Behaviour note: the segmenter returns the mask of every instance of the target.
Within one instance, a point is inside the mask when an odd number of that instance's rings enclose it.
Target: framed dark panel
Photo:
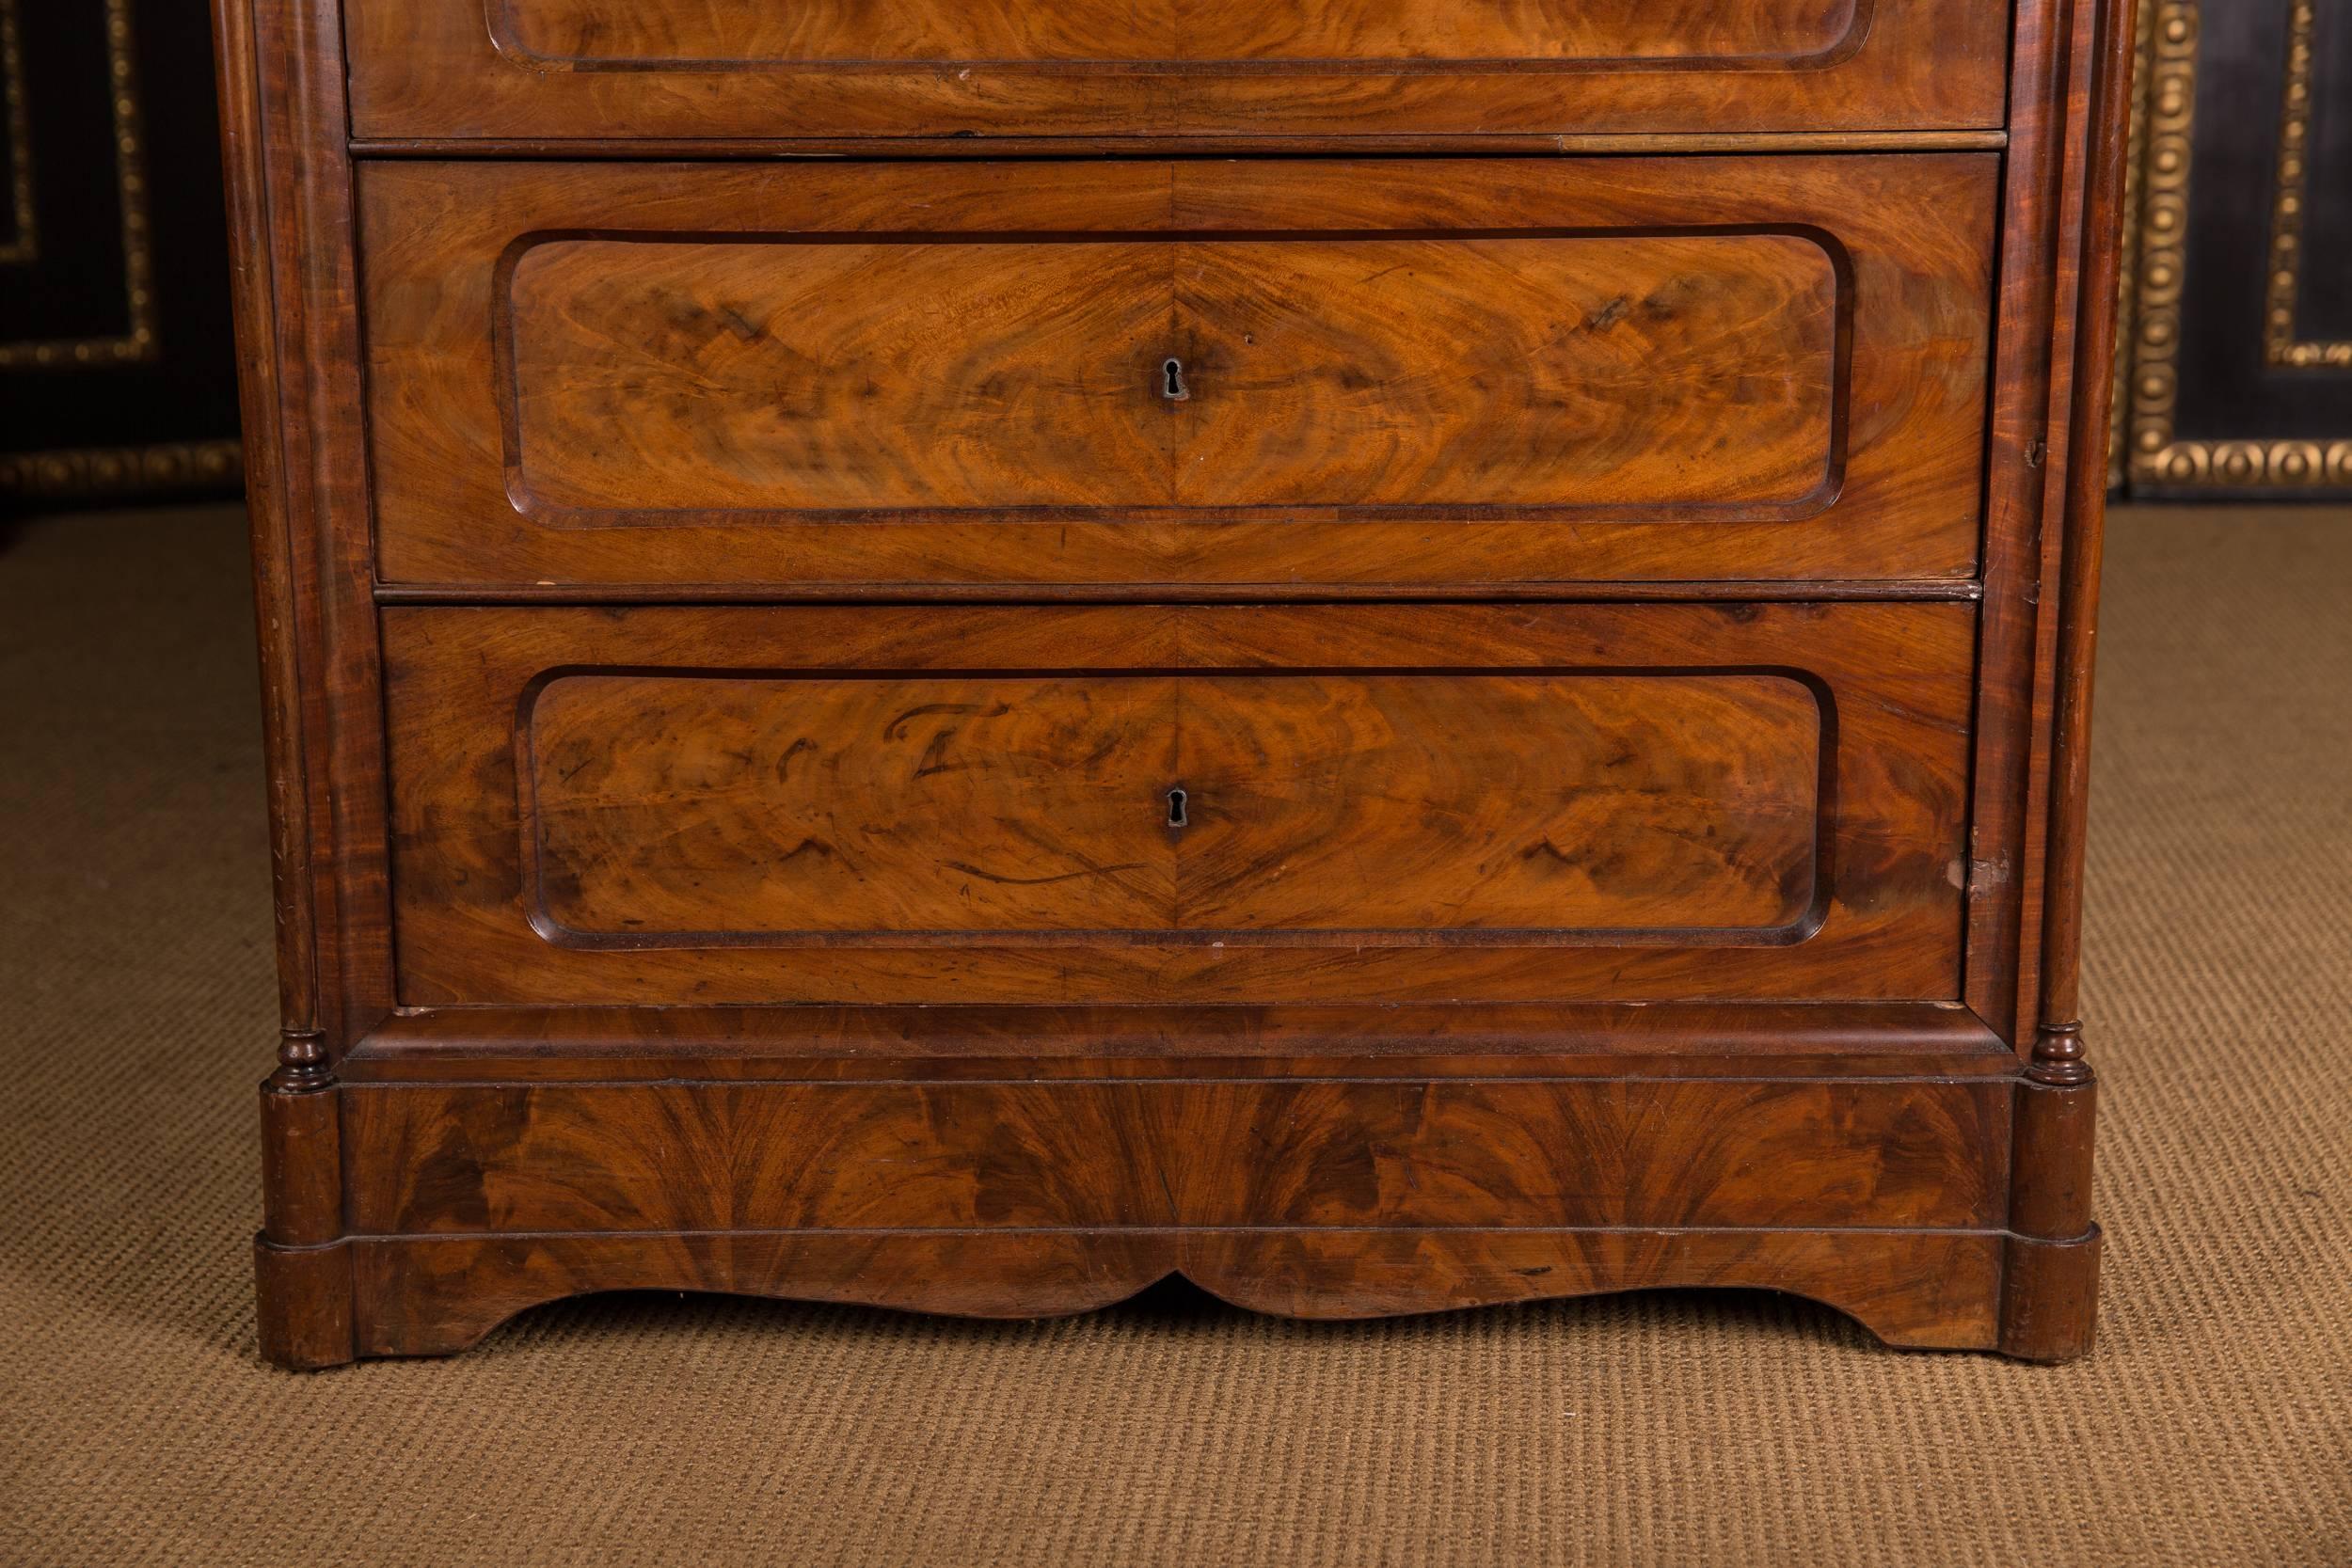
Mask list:
[[[0,164],[8,182],[0,211],[0,506],[233,490],[241,476],[227,256],[208,11],[200,0],[0,0]]]
[[[2135,497],[2239,495],[2318,498],[2352,495],[2352,7],[2340,0],[2152,0],[2145,6],[2137,184],[2127,289],[2128,372],[2122,380],[2124,479]]]
[[[2270,361],[2298,368],[2352,369],[2352,6],[2300,0],[2293,8],[2277,198],[2274,203],[2270,335]]]

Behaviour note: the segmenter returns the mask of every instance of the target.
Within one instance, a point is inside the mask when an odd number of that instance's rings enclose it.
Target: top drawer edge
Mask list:
[[[2011,15],[2009,0],[1723,0],[1698,8],[1638,0],[1588,0],[1572,8],[1451,0],[1081,0],[977,7],[961,0],[344,0],[353,128],[358,140],[570,142],[998,137],[1189,139],[1291,137],[1716,135],[1991,131],[2003,124]]]
[[[874,162],[1098,158],[1169,159],[1258,157],[1580,157],[1762,154],[2005,151],[2010,140],[2005,130],[1723,134],[1693,133],[1497,135],[1062,136],[1021,135],[790,136],[680,138],[419,137],[353,138],[347,146],[354,158],[370,160],[636,161],[687,162],[755,159]]]

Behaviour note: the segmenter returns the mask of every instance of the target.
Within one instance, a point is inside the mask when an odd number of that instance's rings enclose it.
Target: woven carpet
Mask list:
[[[1828,1309],[1765,1294],[1664,1293],[1344,1327],[1251,1318],[1172,1286],[1100,1315],[1043,1324],[975,1325],[789,1304],[652,1295],[588,1299],[532,1311],[464,1357],[291,1376],[256,1360],[246,1245],[259,1211],[253,1086],[269,1066],[275,1025],[256,689],[239,518],[213,509],[27,523],[0,550],[0,1563],[581,1563],[1368,1565],[1594,1563],[2352,1563],[2352,514],[2138,511],[2115,519],[2104,655],[2086,1001],[2104,1085],[2099,1203],[2110,1234],[2101,1348],[2085,1363],[2042,1370],[1977,1355],[1887,1352]]]

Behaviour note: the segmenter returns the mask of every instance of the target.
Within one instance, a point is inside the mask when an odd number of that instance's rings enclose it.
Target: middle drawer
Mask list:
[[[1956,578],[1974,573],[1979,541],[1997,156],[1958,155],[832,165],[373,164],[360,170],[361,248],[381,576],[403,585],[706,588],[836,594],[870,590],[1509,587],[1609,580]]]
[[[384,612],[394,912],[402,1002],[411,1005],[1123,1004],[1408,1001],[1953,1001],[1960,988],[1975,610],[1963,603],[1471,606],[396,607]]]

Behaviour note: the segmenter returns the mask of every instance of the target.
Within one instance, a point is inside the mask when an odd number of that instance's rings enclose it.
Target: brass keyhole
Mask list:
[[[1187,826],[1188,795],[1184,789],[1177,788],[1168,791],[1167,798],[1167,821],[1169,828],[1180,829]]]
[[[1189,390],[1184,379],[1184,369],[1180,360],[1174,357],[1167,358],[1161,368],[1164,380],[1164,396],[1171,401],[1184,401],[1189,398]]]

